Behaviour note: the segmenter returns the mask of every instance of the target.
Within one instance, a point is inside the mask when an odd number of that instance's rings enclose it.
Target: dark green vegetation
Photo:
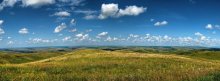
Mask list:
[[[171,54],[182,55],[190,57],[203,59],[216,60],[220,60],[220,49],[218,48],[213,48],[197,47],[171,47],[167,46],[161,47],[162,46],[156,47],[158,46],[154,46],[150,47],[123,47],[125,48],[117,47],[112,47],[98,48],[100,49],[110,51],[116,51],[131,52],[146,53],[150,54],[148,53],[161,54]]]
[[[0,81],[75,81],[126,81],[220,81],[220,53],[218,49],[205,48],[199,47],[87,47],[79,48],[67,48],[35,49],[9,50],[4,49],[0,54],[0,58],[8,62],[0,63]],[[4,58],[9,57],[11,58]],[[16,60],[19,59],[19,61]]]

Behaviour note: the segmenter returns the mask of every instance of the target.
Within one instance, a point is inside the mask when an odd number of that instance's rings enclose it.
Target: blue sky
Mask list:
[[[118,45],[127,46],[131,45],[152,46],[220,46],[220,18],[218,9],[220,8],[220,0],[0,0],[0,48],[11,47],[27,47],[50,46],[58,46],[103,45]]]

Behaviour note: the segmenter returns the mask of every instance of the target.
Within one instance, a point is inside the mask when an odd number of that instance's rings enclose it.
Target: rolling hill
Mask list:
[[[201,58],[193,58],[188,56],[173,54],[151,53],[146,53],[134,52],[130,51],[128,52],[120,50],[114,51],[109,51],[98,49],[77,49],[67,53],[54,56],[55,57],[48,57],[44,59],[20,63],[12,63],[0,64],[0,80],[3,81],[63,81],[220,81],[220,60],[213,60]]]

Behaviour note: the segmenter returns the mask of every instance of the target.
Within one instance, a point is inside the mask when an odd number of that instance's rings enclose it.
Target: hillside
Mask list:
[[[98,80],[105,81],[113,80],[126,81],[135,81],[133,80],[140,81],[179,81],[183,80],[192,81],[219,81],[220,71],[220,61],[216,60],[202,59],[197,59],[175,54],[162,54],[130,52],[118,51],[107,51],[96,49],[79,49],[62,55],[56,56],[50,58],[17,64],[9,63],[11,64],[0,64],[0,81],[7,81],[9,80],[16,81],[70,81],[74,80],[81,81],[100,81]]]

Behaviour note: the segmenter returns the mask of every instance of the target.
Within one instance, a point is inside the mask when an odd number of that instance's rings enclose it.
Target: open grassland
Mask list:
[[[220,60],[212,60],[204,58],[191,58],[190,56],[174,54],[147,53],[134,52],[116,51],[107,51],[95,49],[79,49],[68,53],[57,56],[51,57],[44,57],[48,59],[45,59],[20,63],[12,63],[0,64],[0,81],[220,81]]]
[[[28,62],[39,60],[40,60],[52,57],[62,55],[66,53],[64,52],[44,52],[28,53],[13,53],[15,52],[10,53],[4,52],[0,52],[0,64],[10,64],[8,63],[16,64]]]

